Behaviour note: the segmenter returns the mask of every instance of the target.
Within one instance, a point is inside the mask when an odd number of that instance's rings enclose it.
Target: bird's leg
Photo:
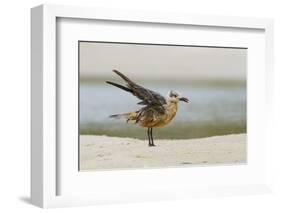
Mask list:
[[[151,146],[150,133],[150,127],[149,129],[148,127],[147,132],[149,143],[148,145]]]
[[[153,130],[152,132],[153,128],[151,128],[150,133],[151,142],[151,146],[155,146],[153,138]]]

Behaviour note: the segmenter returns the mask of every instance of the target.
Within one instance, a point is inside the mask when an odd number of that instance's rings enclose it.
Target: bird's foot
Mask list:
[[[153,144],[149,144],[150,148],[152,146],[153,147],[157,145]]]

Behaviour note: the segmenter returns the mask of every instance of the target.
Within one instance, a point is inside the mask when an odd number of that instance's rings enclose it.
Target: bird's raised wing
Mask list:
[[[122,78],[126,83],[126,85],[127,87],[111,82],[107,81],[107,83],[115,86],[126,91],[131,93],[135,96],[139,98],[142,101],[137,104],[146,105],[156,106],[160,106],[162,107],[165,103],[166,105],[166,101],[164,97],[158,93],[149,89],[147,89],[137,84],[130,80],[130,79],[120,72],[116,70],[113,70],[113,72],[114,72]]]

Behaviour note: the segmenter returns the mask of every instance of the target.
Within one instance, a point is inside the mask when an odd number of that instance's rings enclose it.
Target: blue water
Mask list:
[[[236,85],[196,85],[174,84],[159,83],[155,84],[147,83],[144,86],[160,93],[165,96],[170,89],[177,90],[180,94],[189,98],[190,103],[187,104],[182,101],[179,106],[179,110],[173,122],[180,122],[184,121],[195,122],[216,122],[223,121],[227,122],[246,121],[246,86]],[[82,126],[92,123],[102,123],[113,122],[108,116],[112,114],[136,110],[142,106],[135,104],[139,101],[137,98],[126,92],[102,82],[97,83],[81,82],[80,87],[80,123]]]

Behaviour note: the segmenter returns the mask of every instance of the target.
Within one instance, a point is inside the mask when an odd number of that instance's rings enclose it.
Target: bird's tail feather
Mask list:
[[[136,120],[137,118],[137,114],[139,113],[135,112],[129,112],[127,113],[123,113],[110,115],[109,117],[112,118],[118,119],[123,118],[127,119],[127,122],[131,120]]]
[[[124,116],[121,114],[114,114],[109,116],[110,118],[114,118],[118,119]]]

